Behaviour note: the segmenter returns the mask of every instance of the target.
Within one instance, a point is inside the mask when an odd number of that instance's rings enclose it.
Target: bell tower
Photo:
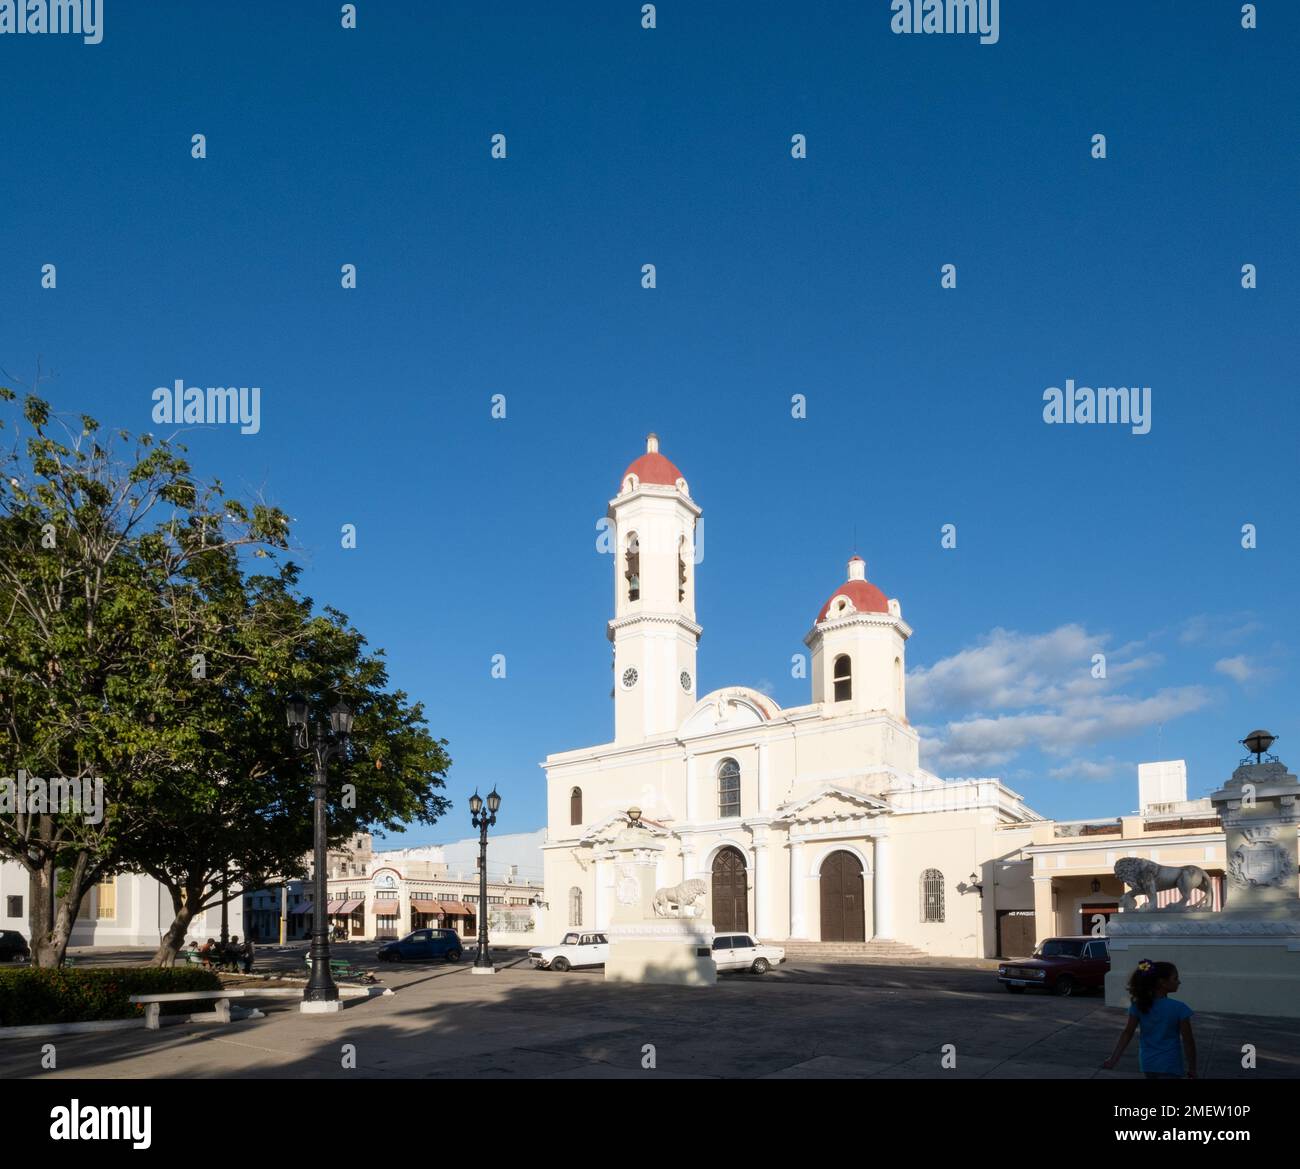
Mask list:
[[[608,516],[614,524],[614,615],[607,625],[613,648],[615,743],[632,742],[675,731],[696,703],[696,648],[702,631],[694,616],[696,525],[702,511],[690,497],[687,483],[678,468],[659,452],[658,436],[649,434],[644,453],[625,470],[618,495],[609,503]]]

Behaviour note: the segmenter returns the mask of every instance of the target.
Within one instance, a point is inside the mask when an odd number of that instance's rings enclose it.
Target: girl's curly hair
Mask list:
[[[1168,962],[1153,962],[1147,959],[1141,959],[1128,982],[1127,989],[1133,1002],[1138,1008],[1139,1012],[1144,1014],[1150,1010],[1156,996],[1156,992],[1159,982],[1176,974],[1176,966]]]

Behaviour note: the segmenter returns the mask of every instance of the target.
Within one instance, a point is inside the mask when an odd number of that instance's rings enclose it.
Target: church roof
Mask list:
[[[647,450],[627,467],[621,481],[625,481],[629,475],[635,475],[640,483],[662,485],[673,487],[684,477],[676,465],[658,452],[658,440],[656,435],[652,434],[647,437]]]
[[[819,624],[829,616],[842,616],[854,611],[862,612],[889,613],[888,600],[883,592],[865,579],[865,562],[855,554],[848,563],[848,578],[827,600],[820,610],[816,620]],[[848,603],[838,603],[843,597]]]

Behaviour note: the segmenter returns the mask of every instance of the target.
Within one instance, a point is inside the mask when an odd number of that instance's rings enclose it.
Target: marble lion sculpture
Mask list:
[[[688,908],[696,907],[707,892],[707,884],[703,879],[688,879],[677,886],[658,889],[654,894],[653,907],[658,916],[685,916]],[[703,907],[698,907],[695,912],[701,912]]]
[[[1181,894],[1181,900],[1172,904],[1170,909],[1189,909],[1191,893],[1198,890],[1202,893],[1202,899],[1198,904],[1208,907],[1211,900],[1211,882],[1207,873],[1196,865],[1166,866],[1139,857],[1124,857],[1114,864],[1114,873],[1127,887],[1119,902],[1121,911],[1137,910],[1136,895],[1144,894],[1147,899],[1141,910],[1155,909],[1157,892],[1176,888]]]

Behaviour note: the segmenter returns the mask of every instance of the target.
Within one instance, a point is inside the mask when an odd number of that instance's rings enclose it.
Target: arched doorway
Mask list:
[[[744,858],[740,851],[732,847],[726,847],[719,851],[712,864],[712,902],[713,924],[716,932],[748,932],[747,872]]]
[[[865,942],[865,913],[863,867],[861,862],[852,852],[837,850],[826,857],[821,866],[819,879],[821,924],[820,937],[823,942]]]

